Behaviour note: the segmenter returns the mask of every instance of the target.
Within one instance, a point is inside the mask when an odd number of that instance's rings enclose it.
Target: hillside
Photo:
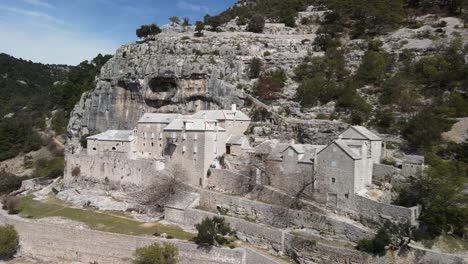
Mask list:
[[[83,92],[92,88],[95,76],[102,65],[110,57],[100,55],[91,62],[84,62],[77,66],[59,65],[47,65],[15,58],[6,54],[0,54],[0,170],[3,183],[15,178],[14,174],[21,176],[57,177],[63,173],[63,146],[65,139],[66,128],[70,111]],[[20,184],[19,180],[11,180],[10,183]]]
[[[246,133],[253,144],[270,139],[320,145],[327,144],[350,125],[363,125],[379,133],[388,144],[385,163],[394,166],[408,154],[426,155],[425,164],[429,165],[428,177],[398,178],[392,193],[393,203],[408,207],[422,205],[419,228],[415,240],[432,239],[449,231],[460,238],[464,236],[467,216],[465,186],[467,182],[466,145],[444,140],[440,134],[450,130],[455,121],[468,115],[468,77],[467,55],[468,33],[465,26],[463,9],[440,3],[435,6],[424,6],[396,1],[367,2],[363,6],[355,1],[327,1],[327,5],[306,6],[310,2],[286,1],[300,4],[286,12],[294,14],[294,23],[290,24],[280,16],[283,2],[243,1],[219,16],[205,17],[205,23],[199,22],[194,26],[171,23],[149,33],[139,41],[120,47],[98,75],[95,89],[84,94],[72,113],[68,129],[70,137],[67,150],[70,156],[79,155],[82,148],[80,141],[89,134],[110,129],[133,130],[142,114],[150,112],[192,114],[203,109],[228,109],[234,103],[254,121]]]

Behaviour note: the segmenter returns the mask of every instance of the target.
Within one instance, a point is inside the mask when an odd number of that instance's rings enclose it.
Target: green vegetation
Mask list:
[[[170,243],[166,243],[162,246],[156,243],[155,244],[145,247],[137,249],[135,253],[136,257],[132,264],[176,264],[178,259],[178,248]]]
[[[237,5],[225,11],[217,16],[211,17],[210,18],[214,18],[220,22],[218,23],[225,23],[239,16],[241,22],[244,24],[252,18],[257,15],[261,16],[268,19],[279,22],[284,23],[288,26],[295,27],[295,19],[299,11],[303,11],[307,6],[317,2],[314,0],[258,0],[254,2],[248,1],[241,1],[243,2],[249,2],[244,5]]]
[[[94,86],[95,77],[102,67],[111,57],[110,55],[104,56],[100,54],[90,62],[86,61],[75,67],[59,65],[45,65],[14,58],[5,54],[0,54],[0,75],[5,78],[0,78],[0,116],[10,115],[12,117],[0,119],[0,160],[12,158],[22,152],[26,153],[40,148],[46,144],[48,140],[41,138],[38,132],[46,128],[46,118],[52,118],[52,129],[58,134],[65,133],[68,118],[73,108],[84,92],[91,90]]]
[[[196,37],[202,37],[203,35],[202,31],[205,29],[205,24],[201,21],[196,21],[195,28],[196,33],[193,35]]]
[[[24,180],[24,178],[19,177],[15,175],[8,173],[4,171],[0,171],[0,196],[4,194],[7,194],[20,188],[21,186],[22,180]]]
[[[5,225],[7,226],[0,226],[0,260],[6,260],[12,258],[16,252],[18,248],[19,243],[18,240],[18,234],[14,227],[10,225]]]
[[[176,16],[171,16],[169,19],[171,23],[176,24],[180,24],[180,18]]]
[[[260,15],[256,15],[251,18],[249,23],[247,26],[247,31],[255,33],[262,33],[265,25],[265,18]]]
[[[161,33],[161,31],[160,27],[153,23],[154,24],[148,25],[143,25],[135,31],[138,38],[147,38],[148,36],[157,35]]]
[[[357,249],[363,251],[376,255],[380,255],[381,256],[385,255],[386,251],[385,247],[390,246],[395,248],[400,247],[405,245],[404,237],[410,237],[410,225],[397,225],[387,221],[378,231],[374,238],[369,240],[365,239],[358,242]]]
[[[359,83],[361,85],[373,84],[377,85],[381,83],[385,78],[386,72],[391,72],[391,68],[392,64],[388,54],[382,49],[383,43],[379,40],[371,40],[368,45],[368,49],[363,58],[360,66],[356,75],[356,79]]]
[[[202,220],[203,221],[195,226],[198,232],[198,234],[195,240],[198,244],[213,246],[213,245],[218,246],[223,245],[229,243],[225,236],[234,234],[233,230],[230,229],[229,223],[225,222],[225,219],[221,217],[215,217],[211,218],[206,218]]]
[[[49,160],[44,159],[40,159],[36,162],[35,166],[34,175],[36,177],[43,178],[47,178],[54,179],[59,177],[63,175],[64,167],[64,158],[62,157],[56,157]]]
[[[167,235],[178,239],[189,240],[193,238],[193,235],[182,230],[180,227],[171,225],[164,225],[157,223],[145,224],[134,220],[128,217],[108,212],[101,212],[67,207],[62,202],[52,198],[45,202],[42,202],[33,200],[31,196],[21,198],[21,209],[20,216],[27,218],[38,219],[48,217],[57,216],[84,223],[92,229],[102,231],[109,232],[132,235],[149,235],[166,233]]]
[[[425,171],[413,178],[409,178],[407,183],[399,190],[399,196],[395,204],[406,206],[413,206],[419,204],[423,207],[419,220],[421,221],[421,227],[415,235],[417,240],[424,239],[431,239],[435,237],[449,232],[461,237],[466,236],[466,227],[468,224],[468,209],[466,205],[468,202],[468,197],[464,191],[465,186],[468,181],[468,166],[464,161],[448,160],[444,160],[433,154],[428,154],[426,157],[426,162],[430,167]]]
[[[262,70],[263,64],[262,60],[259,58],[254,58],[251,60],[250,67],[250,78],[257,78],[259,77]]]

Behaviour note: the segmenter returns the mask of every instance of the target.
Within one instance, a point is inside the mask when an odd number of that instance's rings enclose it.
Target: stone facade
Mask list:
[[[419,207],[406,208],[383,203],[363,197],[361,193],[366,191],[373,183],[374,166],[381,166],[380,162],[384,152],[385,145],[380,138],[365,128],[357,126],[348,128],[338,138],[327,145],[306,145],[290,143],[286,144],[273,140],[262,143],[255,148],[251,155],[251,171],[255,171],[251,177],[258,179],[255,183],[271,187],[293,197],[299,195],[304,199],[312,200],[320,205],[337,211],[347,215],[354,215],[357,219],[361,217],[378,221],[388,219],[415,224],[420,212]]]
[[[87,138],[88,144],[86,152],[78,151],[66,154],[67,168],[65,172],[66,182],[71,183],[84,178],[93,179],[99,182],[111,181],[116,184],[126,184],[143,185],[169,165],[182,169],[185,173],[183,180],[192,185],[206,187],[208,183],[209,169],[219,167],[220,159],[233,145],[237,146],[237,141],[228,141],[228,139],[239,138],[245,140],[242,136],[250,123],[250,118],[233,106],[231,110],[218,110],[204,111],[191,115],[147,113],[141,117],[136,128],[132,131],[122,130],[110,130]],[[249,149],[248,143],[242,143],[239,149],[233,149],[238,154]],[[146,172],[146,168],[152,168]]]

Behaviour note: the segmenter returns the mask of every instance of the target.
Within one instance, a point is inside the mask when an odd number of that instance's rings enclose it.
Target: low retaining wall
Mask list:
[[[420,208],[417,206],[409,208],[385,203],[380,203],[359,195],[355,195],[355,207],[359,213],[367,218],[373,219],[377,221],[384,219],[392,220],[402,222],[408,222],[412,224],[416,224],[420,213]]]
[[[224,192],[228,192],[234,194],[241,194],[249,192],[249,186],[255,185],[254,179],[245,176],[239,173],[234,172],[230,170],[211,169],[211,174],[208,180],[208,188],[214,188],[219,191]]]
[[[235,249],[219,248],[201,248],[197,245],[192,243],[176,240],[170,240],[153,237],[144,237],[132,236],[80,229],[41,223],[20,218],[16,216],[9,216],[0,211],[0,224],[9,224],[14,225],[19,234],[20,240],[20,252],[26,256],[37,257],[55,258],[67,261],[77,261],[85,263],[89,263],[95,261],[99,263],[126,264],[131,263],[134,252],[137,248],[143,247],[155,243],[169,243],[173,244],[179,248],[179,256],[181,264],[213,264],[217,263],[226,264],[253,264],[258,263],[273,264],[277,262],[242,248]],[[260,258],[263,262],[257,262]]]
[[[242,240],[263,248],[269,250],[273,250],[276,252],[283,252],[302,262],[299,263],[308,263],[312,260],[329,260],[324,262],[319,261],[316,263],[372,263],[370,255],[354,250],[349,250],[311,241],[304,238],[295,236],[288,233],[288,231],[270,227],[229,216],[223,216],[233,229],[237,232],[237,236]],[[217,214],[195,209],[186,209],[184,219],[169,219],[185,225],[194,225],[200,222],[207,217],[219,216]]]
[[[372,230],[361,225],[355,222],[348,222],[327,216],[323,213],[315,213],[302,210],[295,210],[238,197],[226,195],[206,190],[200,190],[200,206],[211,211],[215,211],[219,210],[224,213],[239,218],[243,218],[277,228],[295,227],[312,229],[334,235],[338,237],[356,242],[360,240],[372,238],[375,234]]]

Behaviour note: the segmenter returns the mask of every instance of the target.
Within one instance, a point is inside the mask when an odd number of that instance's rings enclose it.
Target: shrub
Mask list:
[[[21,201],[19,197],[13,196],[4,196],[2,200],[3,208],[3,209],[8,211],[8,214],[12,215],[17,214],[21,211]]]
[[[395,159],[390,157],[386,157],[382,160],[382,164],[393,166],[396,166],[396,162],[397,163]]]
[[[161,33],[162,32],[160,28],[156,24],[152,24],[150,25],[143,25],[138,29],[136,30],[136,34],[138,38],[145,38],[151,35],[156,35]]]
[[[34,174],[37,177],[54,179],[63,175],[64,167],[64,158],[62,157],[57,157],[50,160],[42,159],[38,160],[36,163]]]
[[[18,234],[14,227],[10,225],[5,225],[7,226],[0,226],[0,260],[3,259],[9,259],[13,257],[16,252],[18,248]]]
[[[252,121],[257,122],[264,122],[269,120],[270,118],[271,120],[272,115],[267,109],[263,108],[255,108],[251,115],[252,117]]]
[[[452,233],[460,237],[466,236],[466,230],[468,215],[468,210],[466,206],[466,195],[464,191],[468,169],[466,163],[461,161],[447,160],[443,160],[439,157],[429,152],[426,156],[425,162],[430,166],[423,173],[419,173],[414,177],[409,178],[406,183],[402,185],[398,191],[398,195],[395,204],[408,207],[418,205],[422,205],[422,210],[419,218],[421,230],[432,238],[434,238],[442,234]]]
[[[317,113],[316,119],[324,120],[328,120],[329,119],[327,115],[324,113],[319,113],[318,115]]]
[[[262,70],[263,64],[262,60],[259,58],[254,58],[251,60],[250,69],[250,78],[257,78],[259,77]]]
[[[277,69],[267,73],[266,76],[270,77],[275,85],[276,85],[282,88],[284,87],[287,80],[287,76],[285,71],[282,69]]]
[[[403,246],[410,241],[405,239],[410,236],[411,226],[408,224],[399,225],[391,223],[390,221],[387,221],[378,231],[374,238],[370,240],[365,239],[358,242],[357,249],[363,251],[376,255],[380,255],[381,256],[385,255],[387,246],[391,246],[397,248]]]
[[[202,31],[205,29],[205,24],[201,21],[196,21],[195,28],[196,33],[193,35],[196,37],[202,37],[203,35]]]
[[[262,33],[265,25],[265,18],[259,15],[256,15],[252,17],[247,27],[247,31],[255,33]]]
[[[170,243],[166,243],[162,246],[156,243],[155,244],[142,248],[137,249],[135,253],[136,259],[132,262],[135,264],[176,264],[178,261],[178,248]]]
[[[180,24],[180,18],[176,16],[171,16],[169,19],[172,24]]]
[[[197,229],[198,233],[197,237],[195,239],[198,244],[210,245],[211,246],[213,245],[218,246],[227,243],[227,238],[226,240],[225,236],[235,233],[231,229],[229,224],[225,222],[225,219],[221,217],[215,217],[211,218],[206,218],[200,223],[195,225],[196,229]]]
[[[0,195],[5,194],[7,194],[20,188],[23,179],[22,178],[4,171],[0,171]]]
[[[267,76],[265,77],[260,77],[254,89],[254,91],[255,95],[265,100],[273,100],[278,99],[279,94],[282,90],[282,86],[271,77]]]

